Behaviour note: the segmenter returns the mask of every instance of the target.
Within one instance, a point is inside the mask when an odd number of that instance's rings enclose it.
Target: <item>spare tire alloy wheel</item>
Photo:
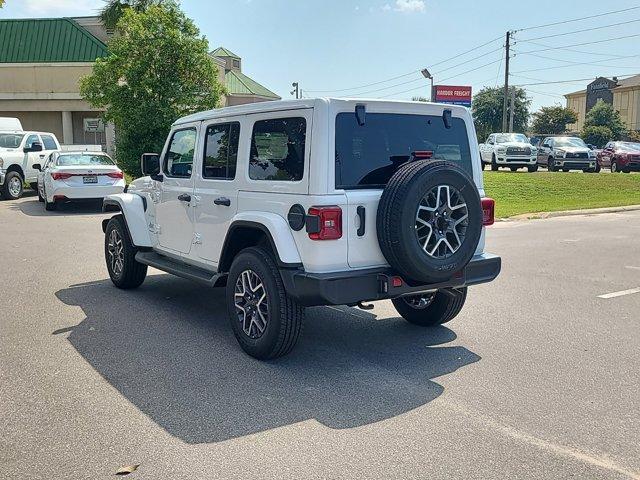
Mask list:
[[[401,297],[404,302],[412,308],[419,310],[425,309],[431,305],[437,293],[435,292],[425,294]]]
[[[416,234],[424,252],[431,257],[439,259],[449,257],[458,251],[463,243],[468,223],[468,208],[466,203],[458,190],[448,185],[438,185],[430,190],[421,201],[416,214]]]
[[[269,309],[267,296],[264,284],[256,272],[250,270],[244,270],[237,279],[235,289],[234,302],[238,319],[244,332],[249,338],[254,339],[260,338],[263,334],[267,326],[269,319]]]
[[[448,280],[457,272],[462,271],[474,255],[482,230],[482,208],[477,188],[469,176],[453,162],[434,160],[410,162],[398,170],[391,178],[382,194],[377,213],[377,231],[380,248],[388,263],[398,272],[409,279],[430,283]]]

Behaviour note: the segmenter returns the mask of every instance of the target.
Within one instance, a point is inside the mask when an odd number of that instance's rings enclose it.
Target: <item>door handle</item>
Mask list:
[[[40,159],[41,157],[41,159],[45,157],[45,155],[44,154],[40,154],[39,157]]]
[[[179,201],[188,202],[192,201],[191,200],[191,196],[188,194],[181,194],[177,197]]]
[[[229,198],[223,197],[219,197],[214,200],[214,204],[219,205],[226,206],[230,206],[231,204],[231,202]]]

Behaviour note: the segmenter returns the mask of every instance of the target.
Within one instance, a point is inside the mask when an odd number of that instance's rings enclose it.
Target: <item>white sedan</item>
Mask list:
[[[58,203],[71,200],[92,199],[100,199],[112,194],[122,193],[125,188],[124,174],[107,154],[100,152],[73,152],[54,152],[47,157],[43,165],[35,164],[34,168],[39,169],[38,180],[38,190],[39,200],[45,203],[46,210],[56,210]]]

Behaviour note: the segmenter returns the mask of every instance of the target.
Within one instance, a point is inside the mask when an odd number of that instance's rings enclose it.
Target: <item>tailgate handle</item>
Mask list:
[[[357,231],[357,236],[360,237],[364,236],[365,232],[365,219],[366,217],[365,213],[366,211],[364,206],[358,206],[357,209],[357,213],[359,220],[359,225]]]

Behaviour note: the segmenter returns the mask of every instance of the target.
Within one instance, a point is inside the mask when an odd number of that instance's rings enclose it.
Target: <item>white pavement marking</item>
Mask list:
[[[615,463],[612,459],[602,455],[596,455],[579,450],[568,446],[564,446],[522,431],[496,420],[489,416],[475,410],[459,404],[446,401],[444,403],[467,416],[477,419],[505,435],[517,441],[523,442],[557,455],[569,457],[600,468],[619,473],[632,479],[640,480],[640,472],[632,471]]]
[[[636,287],[638,288],[634,288],[622,291],[615,292],[599,295],[598,298],[608,299],[637,293],[640,293],[640,287]]]

